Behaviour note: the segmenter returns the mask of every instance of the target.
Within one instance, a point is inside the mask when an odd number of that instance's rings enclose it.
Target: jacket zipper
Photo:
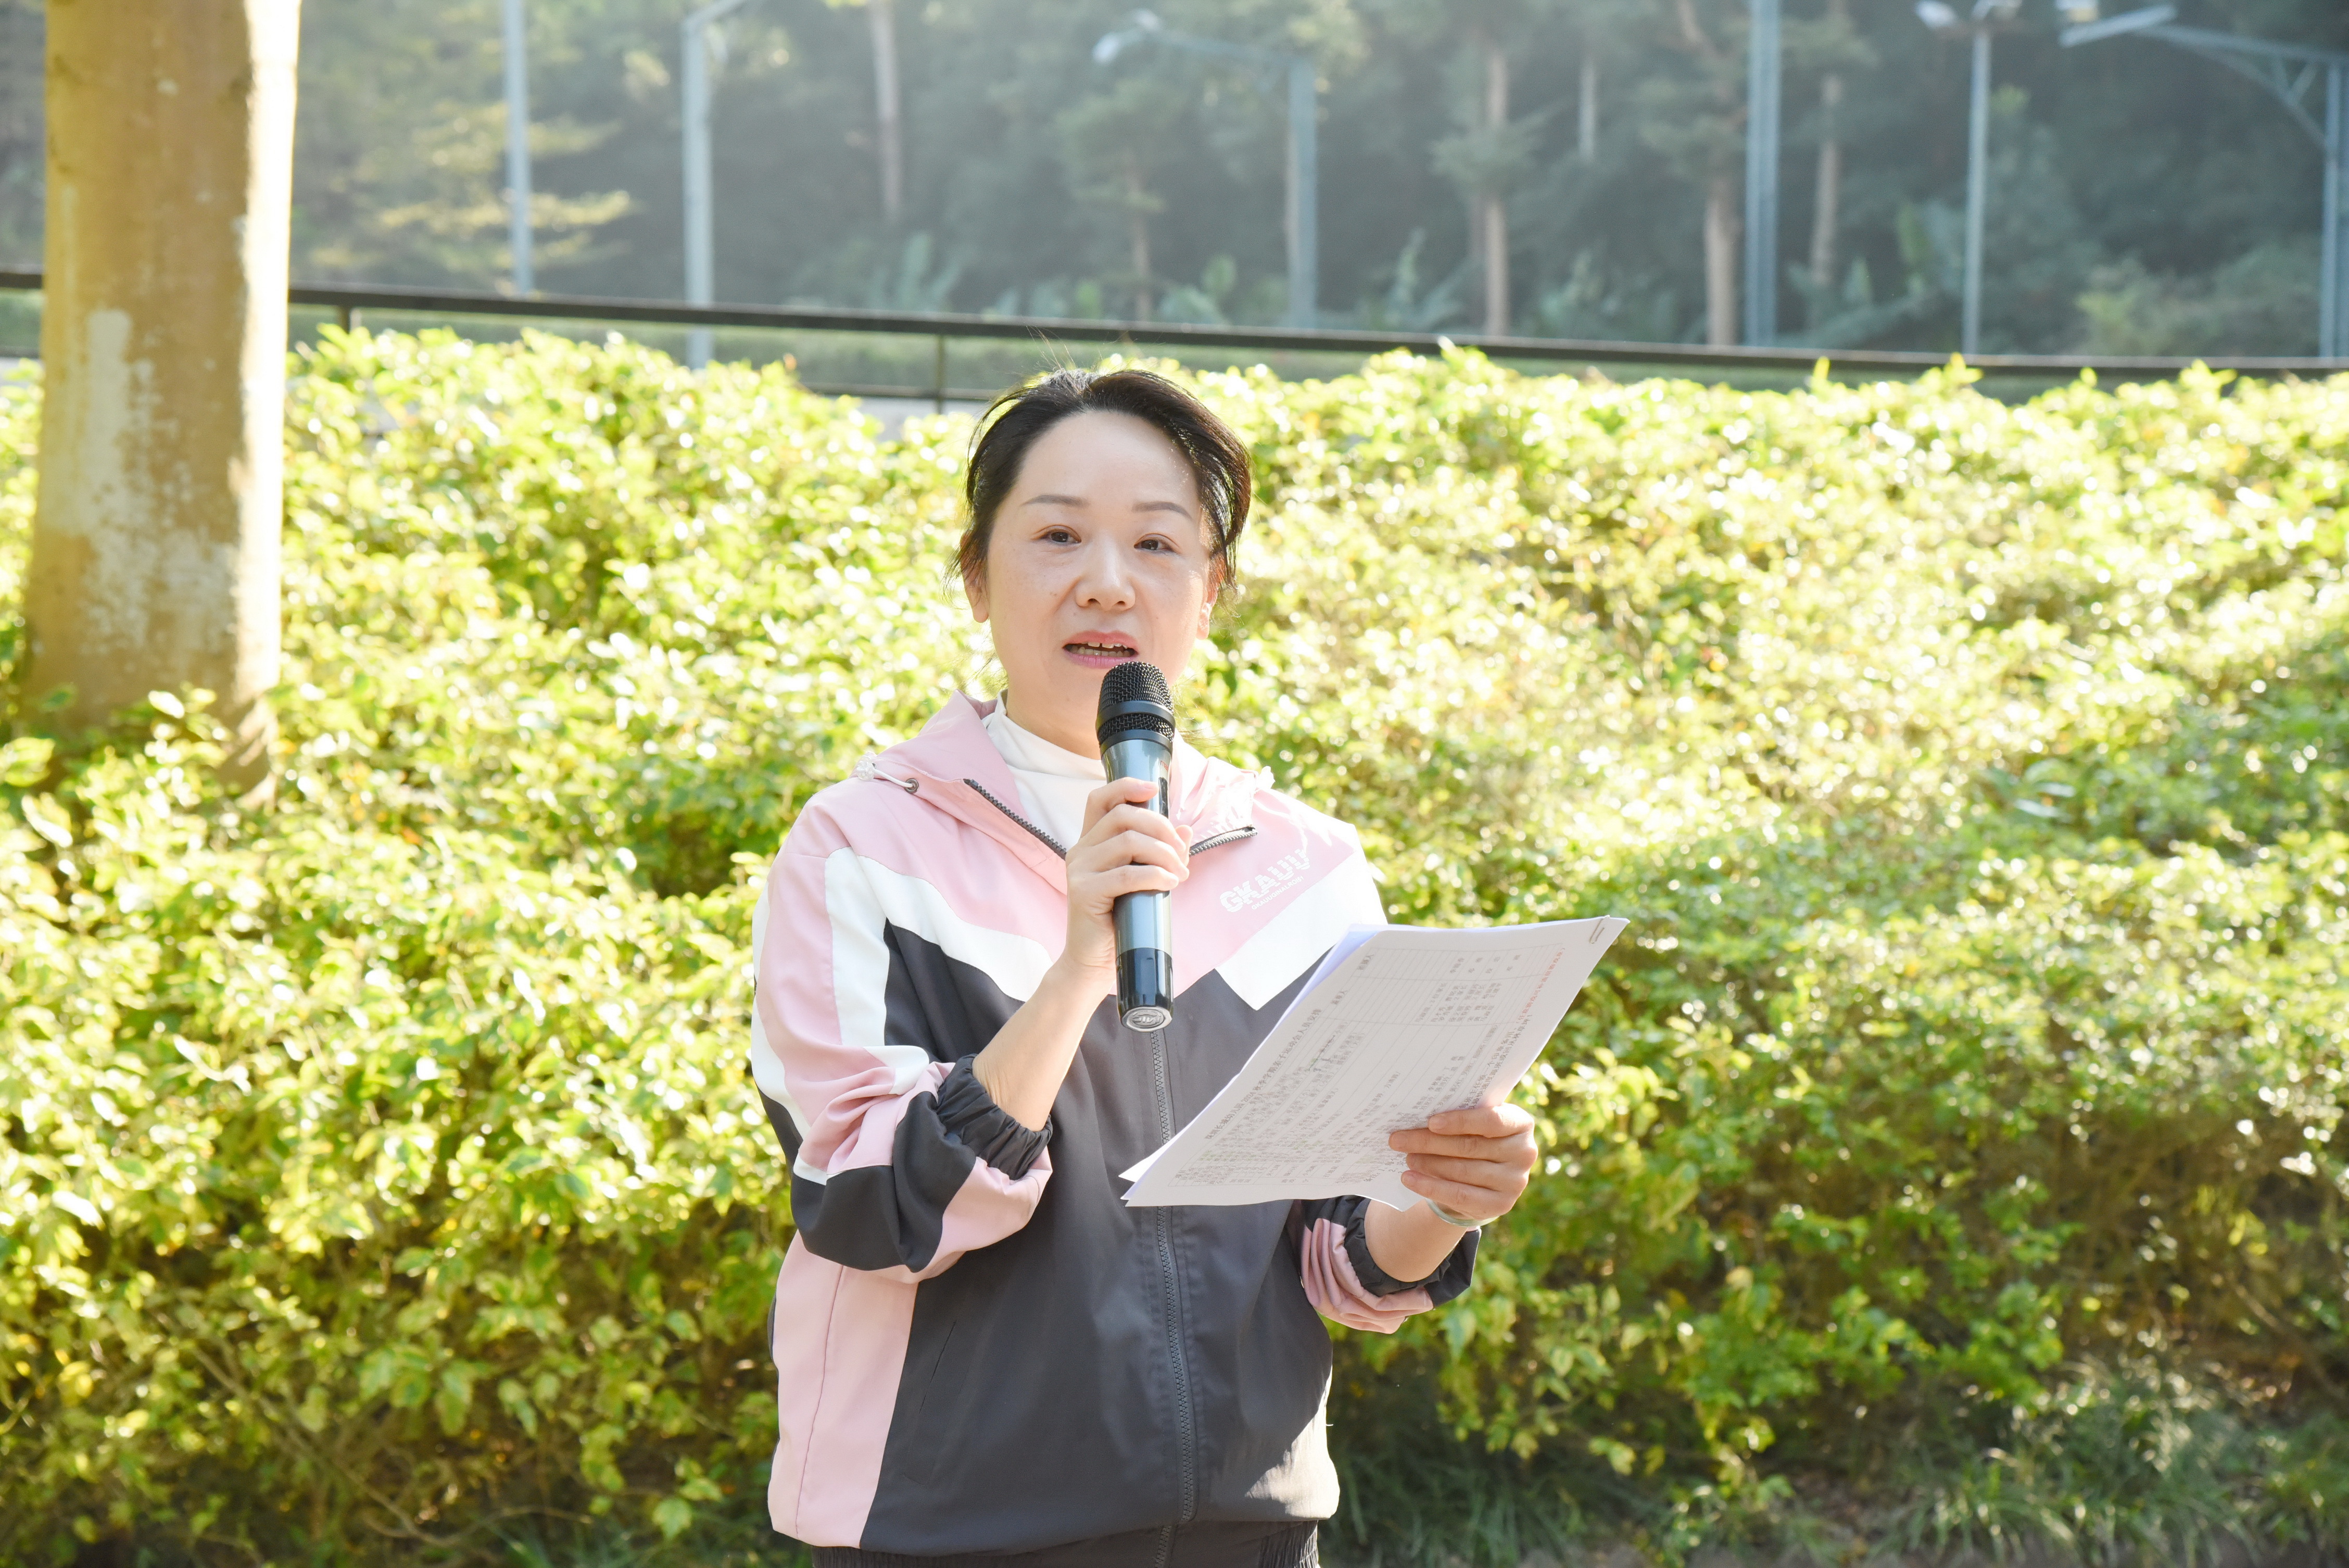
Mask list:
[[[1184,1346],[1184,1319],[1172,1230],[1173,1208],[1153,1208],[1152,1222],[1161,1276],[1166,1351],[1174,1384],[1177,1442],[1178,1524],[1188,1525],[1196,1509],[1196,1426],[1187,1360]],[[1151,1033],[1154,1099],[1161,1145],[1176,1133],[1164,1030]],[[1068,851],[1055,838],[1011,809],[975,779],[963,781],[1007,817],[1065,859]],[[1257,830],[1251,824],[1243,824],[1193,845],[1194,855],[1253,837]],[[1169,1525],[1162,1532],[1156,1559],[1162,1568],[1170,1559],[1176,1525]]]
[[[1049,848],[1061,859],[1066,860],[1068,850],[1055,837],[1029,820],[1007,805],[976,779],[965,779],[964,782],[983,799]]]
[[[1189,1524],[1196,1504],[1196,1432],[1190,1377],[1185,1350],[1179,1281],[1172,1233],[1173,1207],[1159,1206],[1151,1211],[1161,1274],[1166,1348],[1173,1378],[1177,1446],[1178,1524]],[[1161,1145],[1174,1138],[1175,1130],[1164,1030],[1152,1032],[1152,1063],[1155,1105]],[[1172,1545],[1171,1526],[1162,1547],[1162,1563]]]

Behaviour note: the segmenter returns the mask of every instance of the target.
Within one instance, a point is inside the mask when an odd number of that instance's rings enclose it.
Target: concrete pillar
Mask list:
[[[36,513],[25,606],[30,644],[22,678],[29,703],[69,686],[67,725],[93,724],[154,690],[210,689],[233,738],[230,775],[242,783],[265,779],[274,726],[264,697],[278,677],[280,535],[291,173],[300,0],[49,0],[47,9],[47,215],[42,344],[45,397]]]

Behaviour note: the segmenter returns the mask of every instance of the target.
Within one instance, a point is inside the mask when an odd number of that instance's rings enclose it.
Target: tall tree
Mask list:
[[[1702,236],[1707,343],[1713,346],[1733,346],[1740,340],[1739,279],[1743,232],[1742,178],[1745,121],[1744,32],[1727,16],[1706,17],[1696,0],[1666,0],[1670,18],[1660,31],[1664,46],[1681,55],[1688,68],[1675,76],[1655,77],[1642,84],[1639,98],[1643,111],[1642,137],[1686,180],[1702,192],[1703,204]]]
[[[1461,39],[1460,131],[1435,145],[1436,167],[1460,189],[1469,214],[1469,252],[1479,277],[1483,331],[1496,335],[1509,332],[1512,318],[1508,198],[1530,170],[1537,119],[1511,118],[1513,56],[1558,8],[1557,0],[1386,0],[1385,9],[1404,35],[1432,40]]]
[[[1843,166],[1840,114],[1846,90],[1842,69],[1831,67],[1821,76],[1819,113],[1820,129],[1816,158],[1813,224],[1808,268],[1814,290],[1826,291],[1834,287]],[[1829,25],[1849,26],[1848,0],[1826,0]]]
[[[1152,184],[1155,165],[1177,141],[1191,105],[1190,95],[1164,77],[1128,75],[1070,105],[1057,119],[1061,154],[1079,201],[1112,213],[1122,221],[1125,264],[1112,274],[1112,281],[1130,290],[1130,320],[1152,320],[1160,272],[1153,260],[1151,221],[1166,204]]]
[[[1599,128],[1600,63],[1596,35],[1587,34],[1579,64],[1577,101],[1578,121],[1577,153],[1579,161],[1587,165],[1597,162]]]
[[[41,170],[41,86],[43,19],[36,0],[0,0],[0,265],[32,265],[39,256]],[[12,346],[24,346],[12,340],[0,339]]]
[[[934,256],[961,262],[950,303],[975,309],[1009,296],[1126,314],[1139,238],[1160,281],[1194,280],[1216,254],[1235,260],[1234,320],[1279,318],[1279,99],[1243,68],[1144,51],[1119,67],[1178,82],[1185,107],[1166,144],[1136,147],[1136,175],[1064,150],[1059,111],[1108,81],[1087,51],[1137,0],[895,0],[904,219],[890,227],[880,199],[874,17],[764,2],[740,13],[718,106],[721,294],[862,304],[927,229]],[[1525,177],[1505,187],[1508,313],[1520,331],[1571,284],[1590,335],[1705,335],[1702,213],[1710,174],[1682,143],[1717,135],[1743,170],[1744,0],[1691,0],[1733,78],[1723,103],[1682,40],[1675,0],[1561,0],[1554,16],[1521,32],[1503,25],[1511,126],[1556,108]],[[296,275],[414,284],[492,283],[504,273],[494,6],[481,0],[306,0],[296,179]],[[1384,311],[1402,271],[1468,302],[1451,322],[1481,323],[1483,260],[1462,265],[1466,242],[1491,214],[1428,156],[1437,143],[1485,126],[1484,62],[1467,44],[1475,0],[1168,0],[1170,27],[1312,52],[1322,64],[1320,301],[1332,323]],[[2020,46],[2000,54],[1998,81],[2030,90],[2029,118],[2055,133],[2053,158],[2104,254],[2195,295],[2249,250],[2312,241],[2320,153],[2258,86],[2185,51],[2119,42],[2082,51]],[[674,46],[679,0],[530,0],[538,273],[554,291],[659,296],[673,293],[680,268]],[[1850,5],[1851,25],[1884,68],[1843,67],[1825,228],[1813,203],[1815,139],[1790,164],[1788,262],[1810,298],[1809,240],[1831,240],[1834,342],[1932,348],[1954,344],[1954,326],[1905,305],[1926,207],[1956,200],[1964,178],[1966,60],[1920,26],[1904,3]],[[39,259],[38,0],[0,0],[0,260]],[[2323,46],[2349,41],[2349,8],[2336,0],[2197,0],[2207,23]],[[1821,107],[1825,65],[1798,57],[1802,29],[1818,27],[1826,0],[1788,0],[1785,36],[1788,103]],[[0,347],[32,343],[30,302],[0,299]],[[2029,340],[2049,347],[2073,341],[2083,323],[2049,306]],[[1595,161],[1578,159],[1579,106],[1602,111]],[[1584,96],[1577,82],[1594,36],[1599,92]],[[2216,353],[2226,337],[2164,340]]]
[[[248,784],[266,779],[274,727],[265,698],[278,676],[280,509],[291,173],[300,0],[51,0],[47,9],[45,394],[38,491],[25,607],[29,650],[21,676],[28,707],[66,691],[65,722],[92,723],[156,690],[211,689],[232,738],[230,776]]]
[[[493,13],[472,0],[411,0],[395,7],[356,0],[310,0],[296,133],[295,275],[301,278],[490,286],[510,273],[510,211],[504,195],[505,112],[502,96],[502,48]],[[633,209],[629,192],[611,188],[607,160],[595,157],[621,129],[620,104],[606,104],[590,123],[571,113],[581,67],[581,37],[611,22],[564,0],[530,0],[532,201],[534,266],[540,286],[564,287],[548,276],[610,246],[610,227]],[[595,188],[572,192],[564,176],[585,166]],[[607,93],[626,103],[629,78],[613,69]],[[674,170],[675,130],[662,138],[665,166]],[[667,74],[648,52],[643,62]]]
[[[1807,326],[1818,327],[1840,309],[1849,308],[1838,274],[1842,263],[1843,187],[1846,181],[1844,110],[1851,79],[1878,64],[1877,54],[1852,24],[1848,0],[1827,0],[1817,18],[1789,22],[1785,34],[1785,56],[1789,72],[1816,71],[1819,83],[1812,224],[1806,265],[1795,281],[1808,304]]]
[[[877,152],[885,220],[894,227],[903,217],[905,179],[897,42],[895,0],[865,0],[873,45],[875,86]]]
[[[905,200],[905,164],[902,127],[902,96],[895,0],[826,0],[827,5],[853,6],[865,11],[870,38],[874,90],[875,150],[884,220],[893,229],[902,221]]]
[[[1509,288],[1506,143],[1509,121],[1510,62],[1500,39],[1481,25],[1472,30],[1472,49],[1481,67],[1483,121],[1478,129],[1499,156],[1491,160],[1484,176],[1471,186],[1475,216],[1475,248],[1481,253],[1483,277],[1481,292],[1485,313],[1484,332],[1494,336],[1506,334],[1509,325]]]

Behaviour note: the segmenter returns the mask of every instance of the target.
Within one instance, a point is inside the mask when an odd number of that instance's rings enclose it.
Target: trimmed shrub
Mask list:
[[[2012,408],[1973,394],[1962,375],[1785,395],[1517,377],[1474,357],[1394,356],[1333,383],[1193,377],[1254,444],[1268,497],[1230,605],[1183,696],[1194,739],[1359,824],[1398,921],[1506,922],[1613,912],[1633,924],[1521,1093],[1543,1120],[1547,1173],[1487,1242],[1476,1291],[1396,1336],[1343,1346],[1333,1435],[1355,1485],[1338,1532],[1358,1553],[1500,1561],[1593,1512],[1671,1556],[1705,1534],[1784,1523],[1826,1487],[1929,1547],[2052,1537],[2086,1556],[2235,1535],[2344,1543],[2342,1078],[2349,1023],[2349,384],[2072,387]],[[306,357],[289,408],[284,740],[275,802],[242,810],[211,782],[205,713],[164,695],[108,735],[59,746],[23,712],[0,780],[0,1556],[38,1563],[113,1538],[210,1561],[489,1561],[596,1528],[700,1559],[756,1553],[774,1395],[761,1335],[789,1218],[779,1161],[744,1079],[748,922],[765,862],[801,802],[988,671],[951,575],[963,426],[916,421],[899,439],[771,375],[534,336],[514,346],[355,334]],[[29,388],[0,400],[0,604],[20,597],[36,407]],[[2110,1497],[2188,1464],[2209,1485],[2172,1511],[2058,1529],[2098,1441]],[[1423,1451],[1499,1482],[1525,1521],[1476,1534],[1481,1481],[1445,1491],[1396,1456]]]

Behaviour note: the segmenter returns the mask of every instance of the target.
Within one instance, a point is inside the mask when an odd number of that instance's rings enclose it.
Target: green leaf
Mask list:
[[[655,1504],[651,1511],[652,1522],[665,1540],[675,1540],[691,1527],[695,1512],[691,1505],[680,1497],[670,1496]]]

